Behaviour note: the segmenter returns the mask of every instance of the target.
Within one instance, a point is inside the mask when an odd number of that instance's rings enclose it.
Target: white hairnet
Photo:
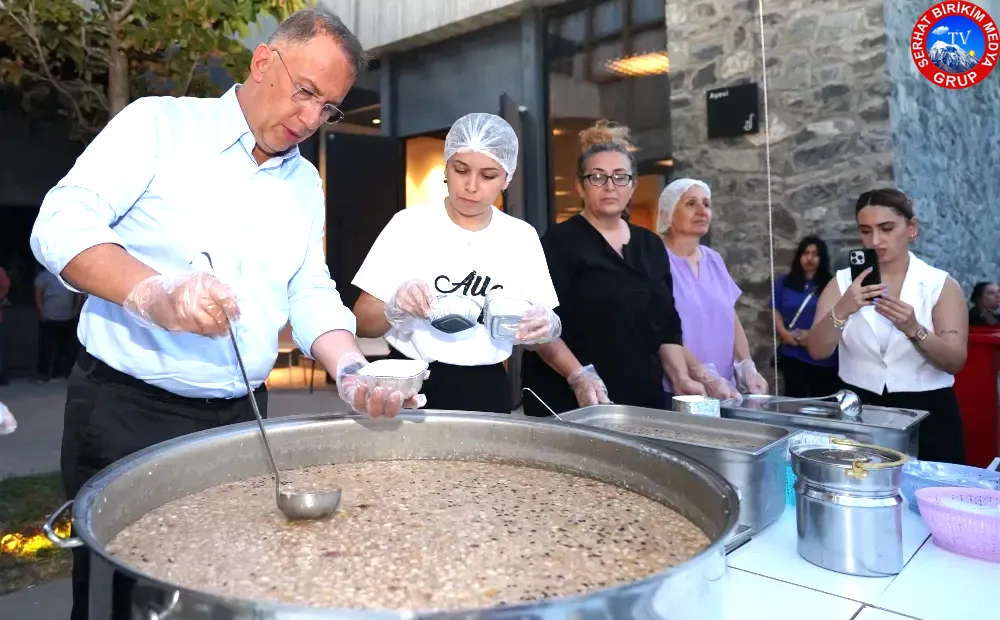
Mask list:
[[[707,197],[711,198],[711,190],[707,184],[699,180],[686,178],[673,181],[663,190],[659,198],[658,204],[657,225],[657,232],[662,235],[670,228],[673,212],[682,195],[692,187],[699,187],[706,193]]]
[[[505,170],[508,183],[516,170],[518,147],[517,135],[507,121],[496,115],[485,113],[472,113],[459,118],[450,129],[445,140],[444,155],[445,163],[456,153],[475,152],[488,156],[497,162]]]

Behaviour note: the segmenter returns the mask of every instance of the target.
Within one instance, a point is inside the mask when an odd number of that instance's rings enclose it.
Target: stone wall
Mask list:
[[[978,280],[997,281],[1000,277],[1000,244],[997,239],[1000,228],[1000,151],[996,148],[1000,135],[1000,69],[996,69],[986,80],[967,90],[953,91],[934,86],[918,72],[908,51],[910,34],[919,16],[934,3],[927,0],[887,0],[885,4],[886,28],[889,39],[888,65],[893,87],[890,103],[897,184],[913,198],[922,229],[915,251],[934,265],[950,272],[962,285],[967,295]],[[994,20],[1000,19],[1000,0],[979,0],[978,4],[991,14]]]
[[[852,208],[858,194],[877,185],[892,183],[892,165],[885,27],[881,0],[765,0],[763,15],[770,123],[770,211],[764,124],[759,135],[736,139],[707,140],[705,92],[709,89],[756,81],[763,88],[760,20],[757,0],[711,0],[703,2],[667,2],[667,35],[671,64],[671,121],[675,175],[704,179],[713,189],[714,218],[710,244],[720,252],[744,294],[738,306],[758,367],[767,368],[773,350],[773,326],[769,307],[772,261],[769,228],[773,230],[773,266],[775,274],[785,273],[798,239],[808,234],[818,234],[830,243],[835,264],[843,263],[843,250],[857,239]]]

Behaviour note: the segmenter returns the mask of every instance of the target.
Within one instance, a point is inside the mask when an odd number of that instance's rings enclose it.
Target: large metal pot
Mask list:
[[[721,618],[721,581],[726,569],[724,541],[736,527],[739,507],[735,489],[715,472],[670,450],[597,429],[510,416],[473,413],[463,414],[430,411],[403,415],[392,421],[345,416],[318,415],[278,419],[267,423],[277,461],[285,469],[355,461],[408,459],[485,460],[546,467],[590,477],[629,489],[674,508],[704,531],[712,545],[684,564],[630,584],[536,604],[449,613],[382,612],[327,609],[227,598],[162,582],[125,565],[107,553],[104,546],[129,524],[167,502],[221,484],[269,472],[256,424],[248,423],[194,434],[159,444],[113,464],[85,484],[72,505],[74,539],[59,539],[60,547],[87,545],[91,556],[90,617],[94,620],[188,620],[425,619],[450,619],[593,618],[683,620]],[[66,506],[51,517],[49,525],[65,510]]]

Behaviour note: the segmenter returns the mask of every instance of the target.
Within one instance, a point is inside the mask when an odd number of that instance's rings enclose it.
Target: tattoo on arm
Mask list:
[[[937,332],[938,335],[941,336],[948,334],[955,334],[955,335],[959,334],[959,330],[942,330]]]

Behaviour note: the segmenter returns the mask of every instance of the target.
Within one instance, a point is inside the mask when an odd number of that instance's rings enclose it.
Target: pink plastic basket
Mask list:
[[[980,489],[949,487],[930,487],[916,490],[915,494],[917,498],[921,516],[933,536],[934,542],[940,547],[961,555],[1000,563],[1000,491]],[[993,514],[987,514],[959,509],[949,504],[961,502],[988,509]]]

